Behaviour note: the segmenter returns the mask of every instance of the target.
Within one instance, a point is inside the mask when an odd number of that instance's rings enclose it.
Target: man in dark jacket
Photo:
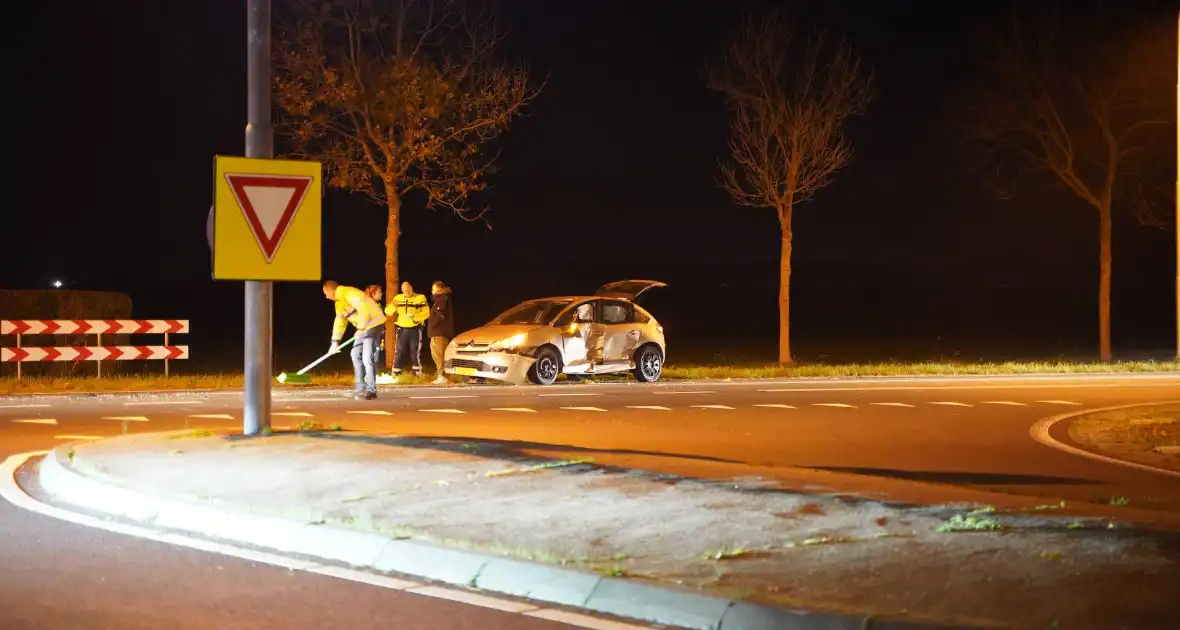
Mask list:
[[[430,347],[432,358],[436,367],[436,378],[433,384],[444,384],[448,382],[443,371],[445,350],[449,342],[454,336],[455,332],[451,289],[441,281],[435,281],[432,286],[432,304],[430,316],[427,322],[427,332],[430,339]]]

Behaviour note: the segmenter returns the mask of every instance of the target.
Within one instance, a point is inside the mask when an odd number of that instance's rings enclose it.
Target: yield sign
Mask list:
[[[268,263],[272,261],[313,180],[311,176],[255,175],[225,173],[224,176],[249,226],[254,238]]]

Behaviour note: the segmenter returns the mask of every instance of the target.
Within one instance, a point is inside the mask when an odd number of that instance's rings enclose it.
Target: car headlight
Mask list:
[[[526,333],[520,333],[498,341],[492,344],[492,350],[512,349],[516,348],[523,344],[527,337]]]

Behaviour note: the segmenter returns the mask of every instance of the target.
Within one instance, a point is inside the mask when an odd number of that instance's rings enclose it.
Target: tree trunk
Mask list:
[[[1110,311],[1111,303],[1112,259],[1112,233],[1111,202],[1107,198],[1099,210],[1100,216],[1100,274],[1099,297],[1099,319],[1100,357],[1102,361],[1107,362],[1112,361]]]
[[[792,362],[790,346],[790,287],[792,240],[792,229],[790,223],[790,210],[783,215],[782,228],[780,270],[780,282],[778,303],[779,307],[779,339],[778,360],[780,364],[788,364]]]
[[[386,192],[388,215],[385,245],[386,254],[385,259],[386,304],[390,303],[400,290],[399,285],[398,250],[400,231],[400,199],[395,188],[387,185]],[[385,366],[387,370],[392,370],[396,349],[396,342],[395,338],[396,328],[392,320],[387,322],[385,333]]]

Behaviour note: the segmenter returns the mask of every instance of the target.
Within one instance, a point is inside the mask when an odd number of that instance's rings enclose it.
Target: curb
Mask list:
[[[1068,422],[1097,413],[1180,404],[1180,400],[1145,403],[1137,403],[1082,410],[1055,415],[1041,420],[1033,424],[1029,430],[1030,437],[1045,446],[1070,454],[1106,463],[1158,474],[1180,478],[1179,472],[1121,459],[1069,445],[1051,436],[1053,426],[1061,422]]]
[[[41,461],[36,475],[43,491],[63,502],[148,524],[287,553],[328,560],[379,573],[394,572],[449,584],[648,622],[696,630],[971,630],[966,626],[951,626],[783,609],[681,591],[579,571],[392,538],[380,534],[231,511],[152,497],[94,480],[76,471],[61,448],[50,451]]]

